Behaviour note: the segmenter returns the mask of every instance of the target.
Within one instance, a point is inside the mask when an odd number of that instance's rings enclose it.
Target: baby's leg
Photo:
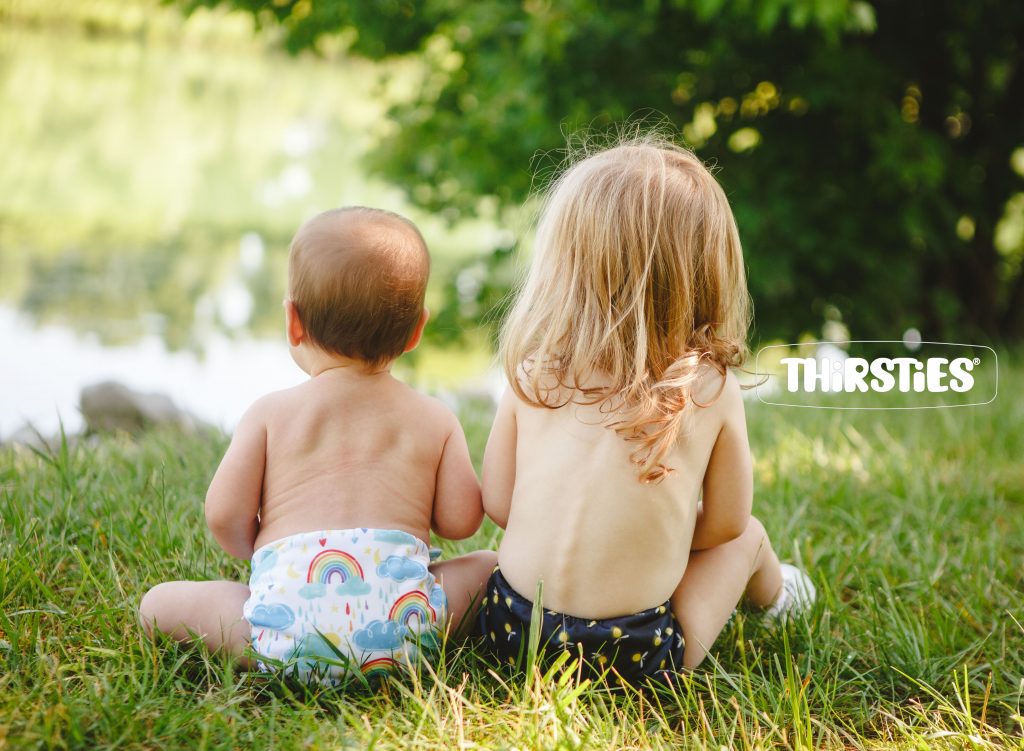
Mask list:
[[[448,628],[451,635],[465,636],[471,633],[474,621],[484,594],[487,581],[497,562],[497,552],[481,550],[452,559],[432,564],[430,569],[444,590],[448,604]]]
[[[671,599],[673,611],[682,626],[685,640],[684,667],[691,670],[702,661],[744,594],[752,605],[761,608],[770,606],[778,595],[782,585],[780,565],[761,523],[752,516],[746,529],[738,538],[710,549],[691,552],[686,572]]]
[[[251,640],[251,627],[243,617],[243,607],[249,596],[249,587],[241,583],[229,581],[173,581],[159,584],[147,592],[140,603],[139,612],[143,627],[150,636],[157,630],[180,642],[188,643],[200,638],[211,651],[222,651],[235,657],[244,668],[253,667],[243,655]]]

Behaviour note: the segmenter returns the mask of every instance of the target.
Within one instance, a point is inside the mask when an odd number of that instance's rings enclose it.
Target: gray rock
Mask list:
[[[202,424],[197,418],[180,408],[165,394],[138,392],[118,382],[108,381],[83,388],[80,395],[80,407],[89,432],[118,430],[137,433],[154,426],[173,425],[188,430],[194,430]]]

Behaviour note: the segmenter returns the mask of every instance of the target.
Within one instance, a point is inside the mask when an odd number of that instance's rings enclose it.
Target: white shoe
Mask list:
[[[810,609],[816,599],[816,589],[808,575],[800,569],[790,564],[781,563],[782,587],[774,603],[765,610],[763,617],[767,622],[782,622],[790,616]]]

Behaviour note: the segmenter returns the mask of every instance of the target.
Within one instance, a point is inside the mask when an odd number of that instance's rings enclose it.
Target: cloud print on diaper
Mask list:
[[[351,578],[336,587],[334,591],[339,595],[344,596],[357,596],[369,594],[371,590],[371,586],[362,579]]]
[[[327,585],[322,583],[307,583],[298,589],[297,592],[299,596],[309,600],[316,599],[323,597],[326,593]]]
[[[447,597],[442,587],[435,585],[431,590],[428,597],[430,605],[440,614],[447,608]]]
[[[394,650],[400,648],[405,642],[405,637],[408,630],[404,624],[388,620],[373,620],[368,623],[366,627],[358,630],[351,637],[351,643],[360,649],[369,650]]]
[[[276,552],[272,550],[264,550],[258,557],[253,559],[250,580],[250,585],[254,583],[261,577],[270,571],[276,564],[278,560],[278,556]]]
[[[421,578],[426,575],[427,570],[425,566],[415,561],[401,556],[391,555],[379,564],[376,569],[379,576],[393,579],[397,581],[403,581],[409,579]]]
[[[414,545],[418,539],[406,532],[399,530],[376,530],[373,535],[373,541],[388,542],[399,544],[407,544]]]
[[[288,606],[281,604],[274,604],[266,605],[260,604],[253,608],[248,618],[250,625],[280,630],[286,628],[294,623],[295,619],[294,613]]]

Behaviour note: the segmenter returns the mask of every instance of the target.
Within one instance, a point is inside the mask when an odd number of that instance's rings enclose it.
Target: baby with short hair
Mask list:
[[[429,313],[423,307],[430,260],[423,237],[411,222],[391,212],[351,206],[323,213],[303,224],[290,249],[288,298],[284,302],[287,336],[293,359],[311,378],[299,386],[262,397],[244,414],[209,488],[205,506],[207,524],[225,552],[253,562],[249,585],[228,581],[175,581],[157,585],[144,596],[139,611],[146,632],[161,631],[184,643],[199,638],[211,649],[228,652],[250,666],[249,647],[259,668],[274,666],[335,686],[357,674],[375,676],[412,665],[422,647],[434,644],[439,631],[471,622],[476,598],[496,562],[496,554],[484,550],[430,565],[429,531],[454,540],[471,536],[484,517],[480,489],[457,417],[439,401],[416,392],[390,375],[392,362],[418,344]]]

